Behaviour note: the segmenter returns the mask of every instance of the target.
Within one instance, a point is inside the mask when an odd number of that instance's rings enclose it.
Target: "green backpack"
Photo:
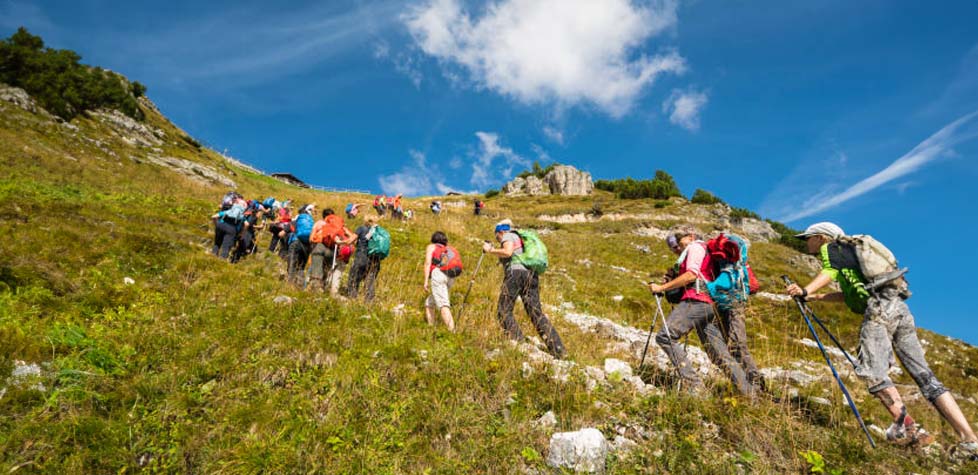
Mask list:
[[[522,254],[512,256],[512,262],[520,264],[539,275],[544,274],[548,267],[548,250],[535,231],[521,229],[514,232],[521,238],[523,245],[523,250]]]
[[[378,256],[381,260],[389,256],[391,239],[388,231],[380,226],[376,226],[373,231],[373,234],[367,244],[367,256]]]

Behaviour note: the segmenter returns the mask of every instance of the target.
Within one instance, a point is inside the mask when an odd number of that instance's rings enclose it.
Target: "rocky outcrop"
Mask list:
[[[593,193],[593,182],[590,173],[581,171],[572,166],[562,165],[556,165],[542,179],[532,175],[524,177],[517,177],[503,187],[502,192],[511,196],[529,195],[534,196],[546,195],[585,196]]]
[[[37,104],[35,100],[23,89],[9,86],[0,82],[0,101],[8,102],[26,111],[36,114],[41,114],[46,116],[50,115],[47,111]]]
[[[590,195],[593,190],[593,182],[590,173],[580,171],[571,166],[563,165],[557,165],[549,172],[544,176],[543,181],[548,185],[551,194],[567,196],[583,196]]]
[[[207,184],[217,184],[227,188],[233,189],[237,188],[236,183],[228,177],[220,173],[213,168],[184,159],[173,157],[159,157],[150,155],[144,158],[146,160],[160,166],[170,169],[196,181]],[[142,163],[142,159],[138,159],[132,158],[138,163]]]
[[[770,223],[760,220],[752,218],[736,218],[730,221],[732,225],[738,228],[750,239],[755,242],[766,242],[775,241],[780,238],[780,234],[774,230]]]
[[[112,128],[114,133],[127,143],[134,146],[151,147],[157,147],[161,145],[166,137],[165,131],[141,123],[115,109],[101,109],[91,113],[96,119]]]

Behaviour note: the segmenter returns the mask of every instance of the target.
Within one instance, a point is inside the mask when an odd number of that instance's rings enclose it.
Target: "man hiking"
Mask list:
[[[283,204],[277,211],[277,216],[274,223],[269,227],[269,231],[272,235],[271,241],[269,247],[269,252],[275,252],[279,247],[279,256],[287,259],[289,234],[293,231],[292,226],[292,218],[290,208]]]
[[[474,215],[476,216],[480,216],[485,205],[483,201],[478,199],[477,198],[474,202]]]
[[[309,240],[311,245],[310,278],[308,287],[312,290],[318,292],[324,291],[326,286],[326,280],[332,274],[334,259],[334,252],[338,246],[353,243],[353,236],[348,236],[343,219],[334,213],[333,209],[327,208],[322,211],[322,219],[316,222],[311,232]]]
[[[221,209],[211,217],[215,224],[215,238],[212,253],[222,259],[228,259],[232,247],[237,237],[238,232],[243,221],[245,212],[247,208],[247,203],[238,193],[232,192],[225,195],[222,202]]]
[[[425,303],[425,314],[427,323],[433,326],[435,322],[435,312],[439,312],[442,321],[450,332],[455,332],[455,326],[451,310],[449,292],[456,278],[461,274],[462,268],[461,258],[456,249],[448,245],[448,238],[443,232],[437,231],[431,236],[430,243],[425,250],[424,277],[423,289],[430,294]]]
[[[386,195],[377,195],[373,202],[373,206],[378,216],[383,216],[385,213],[385,209]]]
[[[294,285],[301,287],[304,285],[304,274],[311,247],[309,239],[314,225],[314,218],[311,217],[315,207],[312,203],[300,208],[299,214],[296,218],[294,226],[294,231],[290,236],[288,263],[288,280]]]
[[[871,240],[866,236],[847,236],[838,225],[828,222],[820,222],[810,226],[798,237],[806,240],[808,253],[821,257],[822,269],[818,276],[803,288],[794,283],[786,289],[789,295],[811,301],[843,301],[852,312],[864,315],[860,331],[856,373],[867,384],[870,393],[879,399],[895,420],[886,432],[887,440],[900,445],[928,445],[935,439],[910,417],[899,393],[888,374],[891,359],[894,353],[920,389],[921,393],[937,410],[956,432],[961,442],[952,449],[951,457],[957,460],[978,460],[978,439],[951,394],[936,377],[929,367],[916,333],[914,318],[905,302],[910,293],[903,275],[878,277],[871,283],[864,275],[865,269],[861,265],[866,251],[861,244]],[[815,293],[833,281],[839,284],[841,292],[822,294]]]
[[[369,244],[378,228],[377,223],[377,217],[367,216],[364,225],[357,228],[355,232],[357,243],[352,265],[349,272],[347,295],[355,300],[358,296],[361,284],[365,282],[365,302],[370,302],[374,299],[376,281],[380,268],[381,261],[383,257],[370,253]]]
[[[519,259],[525,253],[524,240],[514,231],[512,220],[506,219],[496,224],[494,231],[496,240],[500,243],[500,248],[495,248],[488,241],[483,244],[483,251],[498,258],[504,270],[504,277],[498,301],[497,318],[507,335],[513,340],[520,341],[524,336],[514,317],[513,311],[517,297],[521,299],[527,314],[552,355],[557,358],[563,358],[567,355],[564,346],[556,330],[543,312],[539,292],[539,274],[528,268]]]
[[[706,283],[713,280],[713,271],[705,243],[697,238],[696,232],[685,232],[667,236],[667,243],[672,251],[679,256],[677,263],[679,269],[676,277],[661,285],[650,283],[649,288],[655,294],[662,294],[675,289],[682,289],[681,299],[668,316],[662,330],[655,337],[656,342],[663,350],[677,369],[682,380],[688,384],[687,390],[694,394],[702,393],[704,389],[703,382],[687,359],[685,350],[679,341],[690,332],[696,331],[711,361],[728,375],[736,388],[743,394],[753,398],[758,389],[749,382],[743,368],[729,352],[717,322],[712,301],[706,288]]]

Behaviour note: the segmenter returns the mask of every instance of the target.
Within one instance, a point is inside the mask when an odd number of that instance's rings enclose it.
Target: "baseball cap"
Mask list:
[[[830,222],[820,222],[808,226],[804,232],[796,235],[795,237],[804,239],[814,235],[825,235],[835,240],[846,235],[845,234],[842,228],[835,224]]]

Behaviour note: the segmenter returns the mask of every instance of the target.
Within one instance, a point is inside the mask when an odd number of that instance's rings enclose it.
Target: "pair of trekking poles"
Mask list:
[[[841,379],[812,323],[813,320],[828,336],[831,340],[841,351],[850,364],[855,368],[856,363],[839,341],[810,308],[803,297],[795,295],[794,300],[814,339],[842,392],[845,397],[850,408],[872,447],[876,449],[876,445],[847,388]],[[671,339],[671,334],[666,322],[666,318],[661,305],[661,294],[655,294],[657,306],[657,312],[652,322],[645,346],[643,350],[639,367],[640,372],[642,368],[657,320],[661,314],[663,326],[667,336]],[[786,285],[792,285],[790,278],[786,275],[781,276]]]

